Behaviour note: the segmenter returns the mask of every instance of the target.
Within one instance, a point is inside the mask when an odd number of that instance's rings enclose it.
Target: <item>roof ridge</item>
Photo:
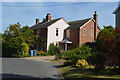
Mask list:
[[[85,19],[78,20],[67,22],[69,23],[73,22],[80,21],[91,19],[93,18],[87,18]]]
[[[38,28],[38,27],[38,26],[42,26],[45,25],[43,26],[47,25],[47,26],[52,24],[53,23],[54,23],[59,20],[63,18],[56,18],[58,19],[54,19],[50,21],[41,22],[32,26],[31,25],[31,30],[33,28],[34,30],[34,27]],[[41,28],[43,27],[39,27],[40,28]]]

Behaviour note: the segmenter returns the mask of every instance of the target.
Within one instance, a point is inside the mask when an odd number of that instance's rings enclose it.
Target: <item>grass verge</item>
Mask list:
[[[94,70],[94,66],[91,66],[87,68],[82,68],[78,67],[68,66],[63,65],[63,62],[65,61],[59,60],[57,60],[52,62],[58,63],[57,64],[56,68],[58,68],[58,69],[62,75],[65,79],[66,80],[120,80],[120,73],[112,73],[111,71],[107,70],[99,71],[99,72]]]

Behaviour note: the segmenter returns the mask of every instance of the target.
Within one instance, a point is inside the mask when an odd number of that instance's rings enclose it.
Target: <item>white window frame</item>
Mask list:
[[[94,31],[90,30],[90,36],[92,36],[92,32]]]
[[[66,30],[66,37],[70,37],[70,30],[68,30],[70,29]]]
[[[59,28],[56,28],[56,36],[59,36]]]
[[[83,35],[86,35],[86,29],[83,30]]]

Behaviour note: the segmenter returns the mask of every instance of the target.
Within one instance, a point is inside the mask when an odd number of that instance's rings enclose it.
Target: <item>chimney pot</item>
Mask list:
[[[52,19],[52,17],[50,13],[47,13],[46,20],[47,21],[51,21]]]
[[[36,24],[40,23],[40,19],[36,19]]]

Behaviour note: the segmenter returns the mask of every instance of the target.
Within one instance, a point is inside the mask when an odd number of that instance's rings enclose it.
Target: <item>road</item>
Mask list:
[[[47,80],[60,80],[61,77],[62,79],[61,75],[58,74],[58,71],[55,66],[56,66],[54,63],[39,61],[31,59],[27,59],[13,58],[2,58],[2,76],[4,80],[7,79],[13,80],[13,79],[17,80],[16,79],[20,80],[18,79],[26,79],[30,80],[30,79],[34,80],[32,79]]]

